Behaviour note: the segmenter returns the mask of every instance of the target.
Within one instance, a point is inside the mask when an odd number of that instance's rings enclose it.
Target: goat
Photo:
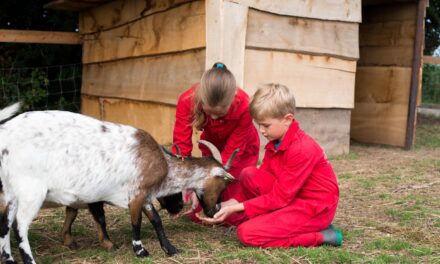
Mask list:
[[[219,197],[229,181],[234,179],[227,171],[234,154],[223,168],[218,151],[208,142],[198,141],[207,145],[217,159],[211,157],[182,159],[164,151],[149,133],[133,127],[99,120],[79,114],[61,111],[37,111],[24,113],[11,118],[19,109],[19,104],[15,104],[0,111],[0,121],[10,119],[0,125],[0,177],[4,190],[5,211],[1,212],[0,245],[2,261],[14,262],[11,252],[9,231],[13,223],[17,233],[19,250],[24,263],[35,263],[28,240],[28,230],[31,222],[45,202],[74,207],[81,205],[103,202],[116,206],[129,209],[132,225],[132,246],[137,257],[145,257],[149,255],[143,246],[140,237],[142,210],[145,211],[157,234],[162,248],[170,256],[178,252],[165,236],[160,217],[152,204],[152,199],[180,192],[185,189],[193,189],[198,196],[206,214],[210,217],[219,210]]]

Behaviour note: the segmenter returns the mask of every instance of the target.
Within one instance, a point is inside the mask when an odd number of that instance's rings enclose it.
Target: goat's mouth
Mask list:
[[[203,194],[200,193],[196,191],[196,195],[199,201],[199,202],[203,209],[204,214],[209,217],[211,218],[219,211],[220,211],[221,207],[220,196],[219,198],[217,201],[217,202],[214,207],[210,208],[208,208],[203,198],[204,198]]]

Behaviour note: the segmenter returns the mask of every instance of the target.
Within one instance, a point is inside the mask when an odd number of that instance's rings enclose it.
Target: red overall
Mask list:
[[[275,149],[274,142],[269,142],[266,146],[265,158],[260,168],[247,168],[242,171],[241,178],[242,198],[245,209],[244,213],[248,220],[239,225],[237,231],[238,237],[243,244],[252,246],[265,247],[317,246],[323,244],[323,238],[319,231],[327,228],[333,220],[337,207],[339,195],[339,190],[335,174],[322,149],[313,139],[300,129],[298,123],[294,121],[284,137],[278,149]]]
[[[238,178],[243,168],[257,165],[259,152],[259,137],[249,112],[249,97],[244,91],[238,88],[234,99],[226,115],[214,121],[209,115],[205,115],[206,124],[203,127],[203,131],[200,138],[208,141],[212,143],[217,147],[221,154],[224,166],[235,149],[240,149],[231,165],[230,172],[234,177]],[[200,84],[195,84],[180,95],[177,105],[176,112],[176,119],[173,134],[173,143],[178,145],[182,156],[186,156],[190,155],[193,147],[192,143],[193,101],[195,88]],[[233,197],[231,193],[238,193],[233,190],[240,186],[238,183],[231,183],[223,193],[222,201],[228,200]],[[203,145],[198,145],[201,151],[203,156],[212,156],[211,152]],[[192,217],[194,221],[197,218]]]

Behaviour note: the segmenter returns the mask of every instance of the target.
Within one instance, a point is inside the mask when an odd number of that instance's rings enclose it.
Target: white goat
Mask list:
[[[219,160],[209,158],[195,158],[181,159],[165,151],[158,144],[147,132],[128,126],[102,121],[79,114],[60,111],[38,111],[24,113],[4,122],[19,110],[19,105],[15,104],[0,111],[0,176],[3,186],[6,209],[0,216],[0,246],[2,261],[14,262],[11,252],[9,231],[15,219],[19,249],[24,263],[35,263],[28,240],[28,232],[29,226],[45,202],[72,207],[99,202],[103,202],[123,208],[129,208],[133,230],[132,245],[137,257],[149,256],[139,239],[143,208],[155,229],[162,247],[167,254],[172,255],[178,253],[165,236],[160,218],[151,203],[154,198],[177,193],[185,189],[193,189],[198,194],[206,213],[212,216],[219,208],[219,197],[231,176],[227,171],[234,154],[224,168]],[[218,159],[219,152],[212,154]]]

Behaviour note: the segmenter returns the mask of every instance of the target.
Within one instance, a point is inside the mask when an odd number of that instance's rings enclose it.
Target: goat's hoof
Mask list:
[[[148,257],[149,255],[148,251],[143,248],[142,249],[136,252],[136,256],[140,258]]]
[[[168,256],[173,256],[178,254],[179,252],[174,246],[170,245],[167,247],[162,247],[162,248],[164,251]]]

